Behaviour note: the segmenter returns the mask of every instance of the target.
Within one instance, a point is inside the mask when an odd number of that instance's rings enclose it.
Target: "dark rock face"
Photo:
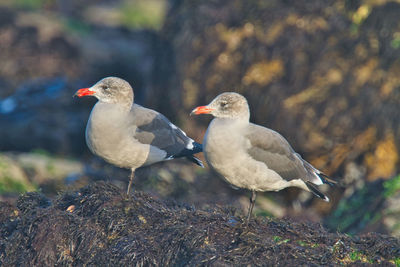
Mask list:
[[[17,86],[23,82],[39,77],[44,78],[48,78],[62,75],[66,77],[72,77],[78,75],[81,54],[75,43],[63,31],[59,21],[52,17],[44,16],[27,12],[19,12],[6,8],[0,8],[0,14],[1,18],[0,23],[0,48],[2,52],[0,56],[0,60],[2,63],[0,67],[0,75],[1,79],[7,81],[10,86],[1,90],[0,97],[10,95]]]
[[[355,191],[352,195],[343,197],[340,201],[335,210],[324,219],[325,226],[333,230],[338,230],[350,234],[372,232],[387,233],[393,236],[400,237],[400,230],[398,224],[400,216],[400,194],[399,190],[400,186],[400,175],[387,180],[380,179],[366,184],[360,189]]]
[[[351,237],[345,235],[328,232],[319,225],[310,223],[297,223],[280,220],[252,220],[247,229],[233,210],[217,209],[206,211],[171,203],[163,203],[143,193],[135,193],[131,199],[125,199],[118,188],[104,183],[95,183],[76,192],[65,193],[51,203],[44,197],[36,193],[21,196],[16,207],[0,202],[0,262],[2,266],[63,265],[154,265],[159,266],[230,265],[276,266],[301,265],[331,265],[372,263],[377,264],[393,264],[395,259],[400,257],[400,240],[377,234]]]
[[[289,139],[296,149],[315,165],[329,174],[341,177],[350,176],[349,165],[358,166],[361,176],[373,180],[380,177],[388,178],[399,172],[400,131],[399,110],[400,101],[399,58],[399,39],[395,33],[400,30],[396,13],[400,8],[398,3],[383,3],[370,6],[361,1],[308,1],[173,1],[162,33],[171,43],[176,56],[177,77],[171,84],[169,94],[177,95],[179,89],[184,111],[179,114],[187,129],[194,127],[194,121],[185,115],[195,106],[207,103],[218,94],[225,91],[237,91],[246,96],[249,101],[252,113],[252,121],[276,129]],[[203,131],[192,129],[191,134]],[[170,108],[182,108],[171,104]]]
[[[0,101],[0,125],[5,128],[0,131],[0,150],[10,150],[29,151],[33,149],[44,149],[53,153],[66,154],[76,154],[81,153],[85,150],[84,138],[84,134],[86,122],[90,109],[86,106],[73,103],[72,95],[77,85],[68,84],[66,80],[62,78],[57,78],[53,79],[45,79],[28,82],[22,86],[11,96]]]
[[[109,76],[117,76],[125,79],[131,83],[135,91],[136,102],[140,103],[147,102],[152,97],[151,88],[153,70],[156,63],[154,51],[163,47],[157,34],[149,31],[132,31],[124,28],[96,26],[89,27],[87,34],[80,34],[65,30],[66,26],[53,15],[4,8],[0,8],[0,48],[2,52],[0,56],[1,65],[0,70],[0,150],[28,151],[39,148],[53,153],[81,155],[86,149],[84,142],[84,128],[94,100],[73,100],[72,95],[78,88],[90,86],[101,78]]]

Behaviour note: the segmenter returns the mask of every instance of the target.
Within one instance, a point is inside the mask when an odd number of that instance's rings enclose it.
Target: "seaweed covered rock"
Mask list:
[[[376,234],[351,237],[341,234],[329,233],[317,223],[296,223],[289,220],[261,219],[252,220],[247,228],[241,218],[232,209],[218,208],[210,210],[199,210],[172,202],[161,202],[144,193],[136,192],[127,200],[118,188],[106,183],[94,183],[78,191],[64,193],[51,203],[38,193],[30,193],[19,198],[17,207],[0,202],[0,265],[6,266],[99,265],[154,265],[159,266],[214,265],[277,265],[284,266],[293,265],[335,265],[353,263],[370,263],[393,264],[400,259],[400,241],[392,237]]]
[[[236,91],[246,96],[250,103],[253,121],[277,130],[289,139],[291,144],[318,168],[332,175],[346,178],[346,184],[354,184],[355,180],[389,178],[399,172],[400,131],[399,124],[399,89],[400,51],[398,15],[400,4],[389,1],[258,1],[197,1],[171,1],[171,8],[166,20],[162,33],[171,42],[175,56],[176,75],[158,89],[176,98],[165,97],[156,101],[174,99],[172,103],[163,105],[170,109],[175,107],[190,134],[202,136],[205,124],[198,126],[186,116],[194,106],[206,103],[222,91]]]
[[[380,179],[372,182],[366,183],[362,188],[355,190],[352,194],[341,199],[334,211],[324,219],[326,226],[333,230],[338,229],[349,234],[364,233],[372,231],[382,233],[387,233],[393,236],[400,237],[400,227],[399,223],[400,217],[400,175],[387,180]]]
[[[116,76],[126,79],[134,86],[136,101],[140,103],[146,102],[152,93],[147,90],[152,80],[152,75],[155,63],[155,56],[163,43],[155,32],[93,24],[88,25],[86,21],[76,20],[74,26],[68,23],[73,20],[61,11],[41,10],[31,11],[0,6],[0,62],[0,124],[2,129],[0,133],[0,150],[13,151],[29,151],[39,148],[58,154],[65,154],[81,155],[85,151],[84,138],[82,134],[89,112],[88,106],[94,104],[91,100],[79,104],[73,102],[72,95],[77,89],[88,85],[105,76]],[[79,5],[74,3],[64,4],[59,3],[61,9]]]

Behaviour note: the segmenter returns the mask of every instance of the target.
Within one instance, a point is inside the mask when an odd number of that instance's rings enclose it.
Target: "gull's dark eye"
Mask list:
[[[109,88],[105,85],[101,85],[101,89],[104,90],[108,89]]]
[[[220,102],[220,107],[222,108],[226,108],[228,105],[229,104],[225,101],[221,101],[223,102]]]

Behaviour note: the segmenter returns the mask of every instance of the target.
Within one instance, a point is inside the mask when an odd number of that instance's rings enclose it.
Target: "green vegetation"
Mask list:
[[[46,165],[46,169],[49,173],[50,174],[54,175],[56,173],[56,169],[54,163],[54,161],[53,160],[49,160],[47,164]]]
[[[382,216],[387,216],[377,209],[379,206],[379,200],[384,201],[384,198],[389,198],[400,192],[400,174],[395,177],[383,182],[383,188],[381,193],[377,193],[379,199],[370,197],[368,188],[366,187],[360,189],[357,194],[353,195],[349,200],[342,199],[336,209],[326,222],[329,228],[348,233],[348,234],[352,235],[356,233],[358,229],[361,229],[367,225],[372,225],[382,219]],[[393,225],[393,229],[396,229],[397,225]],[[370,207],[367,209],[364,207]]]
[[[289,242],[291,240],[289,239],[282,239],[282,237],[278,236],[274,236],[273,239],[276,243],[280,244],[284,244]]]
[[[45,156],[50,157],[52,156],[51,153],[44,149],[38,148],[37,149],[33,149],[32,152],[33,154]]]
[[[148,1],[140,0],[134,1],[127,1],[120,7],[122,16],[122,24],[130,28],[141,28],[160,29],[162,25],[165,16],[166,6],[166,1],[160,0],[146,0]]]
[[[8,0],[6,1],[2,1],[4,5],[4,3],[10,5],[21,8],[34,9],[39,9],[47,5],[53,4],[56,1],[52,0]]]
[[[274,242],[277,242],[281,240],[282,238],[278,236],[274,236],[273,238]]]
[[[255,216],[260,217],[267,217],[272,218],[275,216],[272,213],[266,210],[256,210],[255,212]]]
[[[28,191],[36,190],[36,186],[33,185],[27,180],[25,176],[21,175],[21,171],[14,165],[15,163],[7,157],[0,154],[0,194],[7,193],[20,193]]]
[[[80,35],[87,35],[91,32],[91,28],[90,25],[89,25],[83,21],[75,19],[65,18],[64,17],[63,24],[63,25],[66,31],[72,33],[74,33]]]
[[[302,240],[298,240],[297,243],[301,246],[305,247],[308,246],[308,243]]]
[[[361,252],[357,251],[351,251],[349,255],[349,256],[352,261],[356,261],[360,260],[361,261],[364,255]]]
[[[305,240],[299,240],[298,239],[297,244],[303,247],[308,247],[315,248],[319,246],[319,244],[317,243],[312,243]]]
[[[395,36],[391,42],[391,47],[395,49],[396,49],[400,48],[400,38],[399,36]]]
[[[397,176],[384,182],[383,187],[384,185],[384,196],[387,198],[393,196],[395,193],[400,192],[400,175]]]
[[[117,24],[134,29],[146,28],[144,29],[153,29],[157,30],[161,28],[163,23],[167,7],[167,0],[125,0],[114,3],[114,5],[110,5],[110,10],[115,8],[117,14],[118,20]],[[0,0],[0,6],[6,6],[31,10],[40,10],[50,6],[54,6],[58,3],[54,0]],[[81,20],[77,20],[76,18],[67,18],[61,17],[67,30],[80,34],[86,34],[90,32],[90,28],[88,24]]]
[[[371,257],[369,257],[360,251],[354,249],[349,253],[349,257],[352,262],[359,261],[363,262],[364,263],[371,263],[371,264],[375,262]]]
[[[5,177],[0,177],[0,194],[13,192],[16,193],[20,193],[28,191],[28,187],[23,183],[19,181],[14,180],[12,177],[4,176]]]
[[[340,201],[338,206],[332,215],[328,222],[329,228],[336,228],[340,231],[344,231],[350,234],[354,234],[349,227],[358,222],[361,223],[365,223],[369,222],[371,215],[362,208],[365,203],[366,196],[368,192],[367,188],[363,188],[359,190],[359,194],[355,196],[346,201],[342,200]],[[348,214],[352,214],[352,216],[348,216]]]

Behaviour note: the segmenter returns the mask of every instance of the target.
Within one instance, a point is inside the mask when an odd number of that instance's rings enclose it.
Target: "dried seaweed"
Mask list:
[[[328,232],[320,224],[294,222],[288,219],[280,220],[276,219],[256,218],[246,228],[243,218],[235,215],[235,211],[230,208],[218,207],[208,210],[199,210],[172,201],[166,202],[160,201],[145,193],[135,191],[129,199],[116,187],[107,183],[100,182],[89,185],[76,192],[67,192],[52,201],[37,193],[30,193],[23,195],[18,199],[16,207],[6,203],[0,203],[1,214],[0,261],[1,266],[39,266],[66,265],[70,266],[91,265],[101,266],[108,265],[147,265],[168,266],[207,265],[228,266],[247,265],[257,266],[274,265],[281,266],[300,265],[309,266],[378,263],[394,264],[400,257],[400,243],[398,239],[378,234],[370,234],[352,237],[342,234]]]

